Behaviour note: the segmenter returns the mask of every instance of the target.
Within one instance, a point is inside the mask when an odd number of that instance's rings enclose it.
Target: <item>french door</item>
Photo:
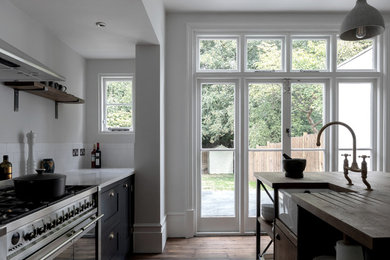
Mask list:
[[[323,171],[325,166],[324,161],[324,148],[314,146],[313,141],[316,133],[326,119],[326,101],[328,80],[271,80],[238,78],[225,80],[205,79],[198,79],[197,84],[197,115],[196,119],[197,131],[196,143],[197,157],[197,232],[209,232],[213,233],[224,232],[245,233],[255,231],[255,193],[256,181],[252,173],[262,171],[282,172],[281,165],[282,153],[287,153],[295,157],[310,158],[313,163],[307,167],[313,171]]]

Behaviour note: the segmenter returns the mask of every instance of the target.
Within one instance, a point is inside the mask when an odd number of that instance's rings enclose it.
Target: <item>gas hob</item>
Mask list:
[[[58,198],[52,198],[45,201],[33,202],[25,201],[18,198],[13,187],[8,187],[0,189],[0,225],[6,224],[28,215],[72,196],[90,188],[92,186],[87,186],[79,185],[75,186],[73,185],[71,186],[66,186],[64,195]]]

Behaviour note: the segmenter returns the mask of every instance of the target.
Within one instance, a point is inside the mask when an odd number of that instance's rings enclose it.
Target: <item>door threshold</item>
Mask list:
[[[255,234],[255,232],[240,233],[241,232],[197,232],[196,231],[195,236],[199,237],[206,236],[254,236]]]

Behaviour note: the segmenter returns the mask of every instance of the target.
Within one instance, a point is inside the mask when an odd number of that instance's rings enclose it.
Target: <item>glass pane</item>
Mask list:
[[[372,69],[374,68],[373,49],[373,45],[374,41],[372,40],[349,41],[345,41],[338,39],[337,44],[337,70],[355,70]]]
[[[231,217],[235,216],[235,194],[234,189],[235,185],[234,170],[234,151],[206,151],[202,153],[202,163],[201,186],[201,217],[220,217],[224,216]]]
[[[371,156],[372,158],[372,152],[369,150],[358,150],[357,153],[357,158],[356,158],[359,168],[361,168],[361,166],[362,158],[359,158],[359,156],[363,155],[370,156],[370,158],[366,158],[367,166],[368,171],[372,171],[372,161]],[[349,165],[350,167],[352,162],[352,150],[342,150],[338,152],[339,156],[338,170],[341,171],[343,171],[343,166],[344,156],[341,155],[343,154],[347,154],[351,155],[348,158]],[[353,172],[352,172],[351,174],[357,174]]]
[[[256,214],[256,179],[254,176],[254,172],[281,172],[281,152],[277,151],[269,152],[249,151],[248,156],[249,156],[248,163],[248,183],[249,187],[248,194],[248,215],[253,218]],[[271,200],[263,189],[261,189],[261,203],[272,203]],[[267,186],[267,190],[273,195],[273,190]]]
[[[282,40],[268,39],[247,39],[247,70],[283,70],[282,63]]]
[[[131,106],[107,106],[107,112],[106,117],[107,121],[106,126],[109,127],[132,127],[132,111]]]
[[[106,81],[106,103],[109,104],[127,104],[132,103],[132,81]]]
[[[238,66],[237,43],[237,39],[199,39],[199,66],[200,70],[237,70]]]
[[[356,135],[356,142],[357,148],[371,148],[372,144],[372,132],[371,128],[372,122],[372,83],[339,83],[339,121],[346,123],[352,128]],[[344,126],[339,126],[339,148],[352,148],[352,137],[350,132]]]
[[[316,143],[317,134],[323,125],[324,120],[323,116],[324,106],[323,108],[324,92],[324,83],[293,83],[291,86],[291,123],[292,127],[291,132],[291,144],[292,148],[317,148]]]
[[[248,128],[249,136],[249,148],[255,148],[262,149],[280,147],[281,143],[281,96],[282,84],[278,83],[253,83],[249,85],[249,130]]]
[[[292,39],[292,70],[327,70],[327,40],[303,39]]]
[[[202,148],[215,148],[217,147],[234,148],[234,133],[235,111],[235,85],[232,83],[217,83],[202,84],[201,89],[202,122]]]
[[[292,151],[292,157],[295,158],[301,158],[306,159],[306,166],[304,172],[320,172],[324,171],[324,152],[322,151]]]

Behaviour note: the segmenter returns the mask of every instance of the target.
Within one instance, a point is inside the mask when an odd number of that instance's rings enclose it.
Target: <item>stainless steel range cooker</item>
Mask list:
[[[97,204],[98,194],[98,190],[97,186],[66,186],[66,191],[63,197],[46,201],[34,202],[21,201],[17,198],[11,182],[1,182],[0,187],[0,259],[14,260],[18,259],[97,259],[98,254],[97,250],[96,225],[99,220],[102,216],[98,216]],[[87,243],[83,242],[83,246],[78,246],[79,250],[73,249],[82,238],[86,238]],[[76,256],[79,252],[80,257]]]

